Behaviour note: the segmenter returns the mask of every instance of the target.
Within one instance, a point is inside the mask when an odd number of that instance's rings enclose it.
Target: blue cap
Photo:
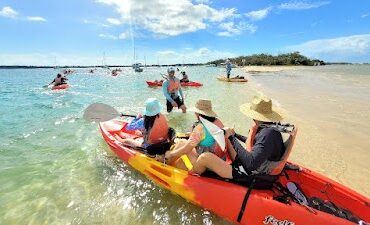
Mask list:
[[[162,107],[159,101],[155,98],[150,98],[146,100],[145,104],[145,108],[143,114],[146,116],[154,116],[161,112]]]

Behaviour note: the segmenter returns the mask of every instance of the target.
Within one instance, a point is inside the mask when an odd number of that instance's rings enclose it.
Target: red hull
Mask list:
[[[100,124],[101,134],[109,146],[121,159],[146,176],[158,185],[175,193],[181,196],[192,203],[209,210],[220,216],[238,224],[237,220],[243,200],[249,188],[243,186],[211,178],[194,176],[189,174],[185,171],[176,169],[170,166],[158,162],[133,149],[120,145],[118,140],[114,137],[123,133],[135,136],[131,131],[125,131],[126,123],[118,120],[112,120]],[[356,223],[304,206],[298,204],[292,201],[286,204],[273,199],[275,198],[278,192],[270,190],[252,190],[246,205],[245,211],[239,223],[251,225],[268,224],[297,225],[352,225]],[[287,170],[287,176],[283,176],[278,180],[284,186],[287,182],[287,177],[292,181],[299,185],[306,196],[311,197],[315,196],[325,200],[329,200],[338,206],[349,210],[354,214],[366,221],[370,221],[370,204],[369,199],[338,183],[310,170],[301,167],[300,171]]]
[[[202,83],[190,81],[191,82],[181,82],[181,86],[186,87],[199,87],[203,85]],[[155,87],[162,86],[163,82],[157,81],[158,82],[154,81],[146,81],[146,83],[147,83],[149,87]]]
[[[50,89],[54,90],[62,90],[66,89],[70,87],[69,84],[61,84],[63,85],[54,86]]]

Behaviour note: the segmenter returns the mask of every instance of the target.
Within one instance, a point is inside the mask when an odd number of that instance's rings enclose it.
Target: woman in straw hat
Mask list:
[[[165,157],[168,163],[174,165],[179,168],[184,169],[190,170],[192,166],[191,164],[195,162],[199,155],[204,152],[208,152],[216,157],[221,160],[229,160],[228,154],[218,143],[215,139],[210,130],[209,125],[204,125],[207,124],[212,123],[213,126],[217,126],[219,130],[224,127],[221,121],[217,118],[217,114],[213,111],[212,106],[212,102],[209,100],[200,99],[197,102],[194,110],[197,121],[192,131],[188,140],[184,141],[180,141],[172,151],[166,152]],[[222,134],[222,136],[223,142],[225,140]],[[182,160],[177,160],[181,157]],[[191,163],[187,162],[189,159]]]
[[[241,112],[253,119],[253,124],[249,132],[248,138],[246,142],[246,150],[236,139],[234,130],[229,128],[225,128],[225,135],[228,139],[228,147],[229,153],[233,162],[231,165],[209,153],[204,153],[199,156],[193,167],[193,173],[201,174],[207,169],[212,170],[220,176],[225,178],[237,180],[241,178],[245,178],[250,175],[259,174],[269,174],[273,169],[270,165],[277,165],[269,162],[275,162],[280,161],[283,156],[285,149],[281,133],[268,125],[282,120],[282,116],[273,108],[271,99],[264,97],[259,97],[255,96],[251,103],[243,104],[240,108]]]

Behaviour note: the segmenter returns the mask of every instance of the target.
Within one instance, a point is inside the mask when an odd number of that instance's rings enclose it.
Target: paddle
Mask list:
[[[136,115],[126,114],[119,113],[116,109],[109,105],[102,103],[93,103],[86,108],[84,112],[83,118],[88,121],[93,122],[102,122],[110,120],[120,116],[131,117],[136,117]]]
[[[90,105],[84,110],[83,118],[88,121],[93,122],[102,122],[110,120],[120,116],[123,117],[131,117],[135,118],[137,116],[135,115],[119,113],[116,109],[109,105],[101,103],[94,103]],[[178,133],[175,135],[179,138],[188,138],[189,136],[188,134],[184,133]]]

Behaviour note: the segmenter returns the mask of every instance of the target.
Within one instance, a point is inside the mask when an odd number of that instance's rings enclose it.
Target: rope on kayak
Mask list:
[[[253,179],[251,182],[251,183],[248,188],[248,190],[243,200],[240,211],[239,212],[238,219],[237,217],[237,222],[240,223],[245,211],[246,205],[248,201],[250,195],[256,180],[257,179]]]

